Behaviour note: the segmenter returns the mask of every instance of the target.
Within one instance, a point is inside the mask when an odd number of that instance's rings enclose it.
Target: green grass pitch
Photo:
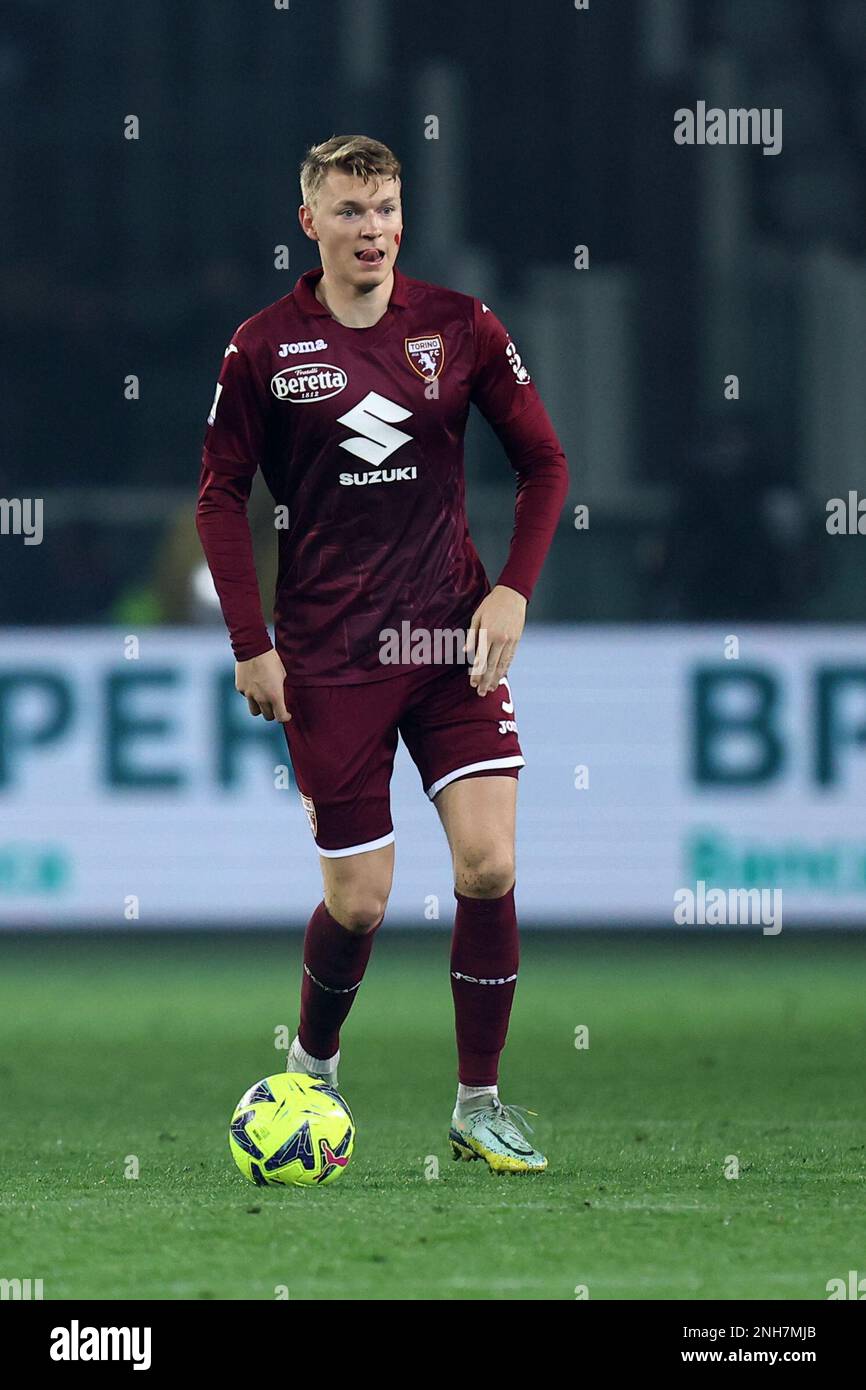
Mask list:
[[[864,1084],[866,940],[852,936],[687,936],[523,935],[521,972],[500,1087],[503,1098],[538,1111],[534,1136],[551,1161],[543,1176],[495,1177],[480,1163],[453,1163],[446,1135],[456,1083],[447,935],[390,934],[385,926],[344,1034],[340,1082],[359,1124],[355,1154],[345,1175],[329,1188],[259,1190],[244,1182],[229,1156],[226,1133],[232,1107],[246,1086],[286,1064],[273,1042],[275,1027],[297,1024],[300,935],[102,937],[37,935],[0,940],[0,1085],[3,1097],[0,1181],[0,1277],[43,1279],[45,1299],[270,1299],[284,1286],[290,1299],[573,1300],[582,1285],[592,1299],[824,1299],[827,1280],[866,1269]],[[575,1048],[575,1028],[589,1028],[589,1048]],[[137,1180],[124,1175],[130,1154],[141,1164]]]

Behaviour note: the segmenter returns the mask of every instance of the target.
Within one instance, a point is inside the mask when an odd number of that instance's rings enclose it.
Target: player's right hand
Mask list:
[[[276,720],[285,724],[292,718],[285,705],[284,686],[286,674],[283,664],[276,650],[272,648],[266,652],[249,660],[236,662],[235,683],[237,691],[246,697],[250,712],[255,716],[261,715],[269,722]]]

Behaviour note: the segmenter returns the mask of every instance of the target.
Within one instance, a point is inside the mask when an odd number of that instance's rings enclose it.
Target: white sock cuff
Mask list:
[[[498,1098],[498,1085],[482,1086],[467,1086],[459,1082],[457,1100],[459,1104],[464,1103],[484,1095],[492,1095]]]
[[[317,1059],[303,1049],[297,1036],[293,1044],[293,1050],[300,1061],[310,1070],[323,1072],[336,1070],[340,1059],[340,1053],[339,1048],[335,1055],[328,1059]]]

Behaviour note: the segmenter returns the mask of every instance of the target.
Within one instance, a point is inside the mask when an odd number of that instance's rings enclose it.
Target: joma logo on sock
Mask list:
[[[471,983],[475,983],[484,985],[509,983],[517,980],[517,974],[515,973],[507,977],[493,978],[482,978],[476,977],[457,971],[451,971],[452,978],[462,980]]]

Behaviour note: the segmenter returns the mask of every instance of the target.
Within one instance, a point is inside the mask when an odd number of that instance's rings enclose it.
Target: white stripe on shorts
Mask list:
[[[318,854],[331,858],[345,857],[350,855],[368,852],[384,846],[394,841],[395,835],[393,830],[386,835],[378,839],[341,849],[335,850],[327,850],[317,845]]]
[[[511,755],[477,762],[458,768],[438,780],[426,789],[426,793],[431,800],[447,785],[457,779],[473,772],[500,767],[520,767],[525,765],[525,760],[522,755]]]

